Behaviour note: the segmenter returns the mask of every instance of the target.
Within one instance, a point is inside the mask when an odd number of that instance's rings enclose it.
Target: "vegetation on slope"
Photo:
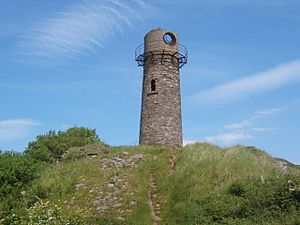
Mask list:
[[[65,131],[57,131],[51,130],[46,134],[37,136],[35,141],[30,142],[25,150],[25,154],[29,155],[34,159],[42,161],[51,162],[59,160],[62,156],[69,148],[74,147],[78,147],[96,143],[102,143],[96,133],[96,129],[90,129],[82,127],[69,128],[69,129]]]
[[[177,168],[170,181],[173,185],[170,194],[169,200],[166,206],[166,220],[171,224],[235,224],[239,225],[246,224],[300,224],[300,186],[299,171],[291,167],[287,168],[285,164],[279,164],[269,155],[253,148],[248,148],[241,146],[235,146],[224,150],[212,145],[206,144],[194,144],[186,147],[182,153],[177,157]]]
[[[189,145],[181,149],[172,149],[165,147],[110,147],[102,143],[96,135],[95,131],[84,128],[73,128],[72,132],[51,132],[42,136],[38,136],[36,141],[30,143],[24,155],[11,152],[0,153],[0,224],[61,224],[86,225],[101,224],[105,225],[114,224],[152,225],[155,221],[159,224],[180,225],[187,224],[235,224],[242,225],[263,224],[293,225],[300,224],[300,170],[291,164],[273,158],[268,154],[253,147],[234,146],[226,149],[222,149],[216,146],[204,143]]]

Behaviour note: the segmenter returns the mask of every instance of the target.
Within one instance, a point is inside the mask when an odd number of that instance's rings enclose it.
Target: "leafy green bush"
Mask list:
[[[40,176],[40,173],[45,164],[44,164],[33,159],[31,157],[22,155],[22,154],[11,151],[12,152],[0,152],[0,218],[6,218],[6,222],[4,223],[3,220],[0,224],[19,224],[14,222],[18,218],[17,214],[13,213],[14,209],[23,208],[23,197],[25,193],[30,186],[33,181]]]
[[[244,188],[241,184],[237,183],[233,183],[233,185],[232,183],[228,189],[228,192],[232,195],[240,197],[242,197],[245,192]]]
[[[49,201],[40,199],[38,198],[36,202],[30,208],[26,209],[26,211],[23,215],[19,215],[12,213],[0,220],[0,224],[19,225],[126,225],[128,222],[118,220],[113,218],[105,217],[101,217],[97,215],[94,215],[87,210],[77,209],[71,208],[67,206],[62,207]],[[61,204],[61,202],[58,203]]]
[[[42,164],[36,163],[31,157],[24,156],[19,153],[13,152],[1,152],[0,155],[0,199],[7,197],[9,195],[13,195],[16,197],[20,197],[20,193],[24,188],[28,184],[39,176],[38,172]]]
[[[252,224],[264,224],[264,221],[272,222],[276,221],[280,221],[288,215],[292,219],[295,221],[300,222],[300,217],[296,215],[300,208],[300,202],[297,198],[300,192],[300,186],[298,185],[300,178],[293,176],[285,176],[287,177],[268,178],[264,181],[262,181],[258,178],[249,177],[232,184],[227,188],[220,191],[216,191],[208,195],[201,197],[193,203],[196,203],[192,206],[198,208],[198,214],[194,219],[200,224],[234,224],[244,220],[251,224],[249,221],[253,221]]]
[[[49,162],[55,161],[59,160],[64,153],[71,147],[79,147],[84,146],[88,144],[101,143],[96,133],[95,129],[91,129],[82,127],[74,127],[64,131],[58,131],[58,132],[50,130],[47,134],[37,136],[35,141],[29,143],[25,151],[25,154],[29,155],[34,158],[38,160]]]

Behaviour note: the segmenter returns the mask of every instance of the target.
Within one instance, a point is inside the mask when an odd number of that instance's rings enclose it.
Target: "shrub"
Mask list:
[[[20,225],[121,225],[125,225],[126,223],[113,218],[101,217],[96,215],[92,215],[89,211],[76,208],[71,208],[70,206],[66,206],[62,207],[49,201],[45,201],[41,199],[37,199],[39,200],[31,207],[27,211],[26,215],[19,219]],[[57,202],[60,204],[62,202]]]
[[[29,155],[37,160],[49,162],[55,161],[59,160],[64,153],[71,147],[79,147],[84,146],[88,144],[100,143],[100,140],[97,135],[95,129],[91,129],[82,127],[74,127],[64,131],[58,131],[58,132],[50,130],[47,134],[37,136],[35,141],[29,143],[25,151],[25,154]]]
[[[241,184],[237,183],[233,183],[233,185],[232,183],[228,189],[228,192],[232,195],[240,197],[244,195],[243,194],[245,193],[244,187]]]
[[[248,221],[254,221],[253,224],[261,224],[265,221],[271,222],[284,220],[287,215],[290,215],[290,219],[300,223],[299,217],[292,218],[300,208],[300,203],[298,198],[300,191],[300,187],[297,183],[300,181],[299,177],[288,175],[290,176],[276,177],[268,177],[263,183],[260,178],[251,177],[240,180],[230,185],[229,187],[199,198],[196,202],[198,206],[192,206],[198,208],[198,217],[197,221],[201,224],[204,220],[208,224],[235,224],[235,222],[244,220]]]
[[[36,163],[32,158],[25,156],[15,152],[1,152],[0,155],[0,199],[4,198],[13,193],[15,197],[20,196],[20,192],[24,189],[24,187],[39,176],[38,172],[41,167],[41,164]]]
[[[23,198],[25,193],[28,189],[33,181],[40,176],[40,173],[45,164],[38,162],[30,157],[12,151],[10,152],[0,152],[0,218],[6,218],[5,223],[3,220],[0,224],[19,224],[18,222],[14,222],[18,219],[17,213],[13,213],[15,209],[19,209],[23,207]]]

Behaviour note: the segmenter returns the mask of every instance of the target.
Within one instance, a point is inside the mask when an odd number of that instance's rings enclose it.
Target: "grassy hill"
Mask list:
[[[300,170],[295,166],[283,160],[273,158],[266,153],[253,147],[235,146],[224,149],[205,143],[199,143],[187,146],[181,149],[173,149],[165,147],[148,147],[144,146],[134,147],[111,147],[98,143],[85,146],[69,148],[58,163],[45,166],[39,171],[39,176],[35,179],[22,191],[16,206],[7,211],[8,205],[4,201],[0,203],[0,207],[2,218],[0,224],[94,224],[134,224],[139,225],[166,224],[170,225],[197,224],[212,224],[249,225],[257,224],[270,225],[293,225],[300,224]]]

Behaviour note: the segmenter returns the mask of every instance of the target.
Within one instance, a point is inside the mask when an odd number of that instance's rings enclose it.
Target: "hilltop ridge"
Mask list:
[[[111,147],[98,143],[83,146],[70,148],[63,156],[60,162],[43,170],[38,178],[34,180],[22,195],[20,207],[12,210],[18,224],[134,224],[138,225],[167,224],[234,224],[238,225],[251,224],[300,224],[300,170],[294,165],[283,160],[273,158],[265,152],[252,147],[247,147],[239,145],[224,149],[207,143],[198,143],[179,148],[137,146]],[[2,218],[2,224],[16,224],[12,222],[6,222]],[[44,222],[37,222],[42,216]],[[0,204],[2,211],[4,206]]]

